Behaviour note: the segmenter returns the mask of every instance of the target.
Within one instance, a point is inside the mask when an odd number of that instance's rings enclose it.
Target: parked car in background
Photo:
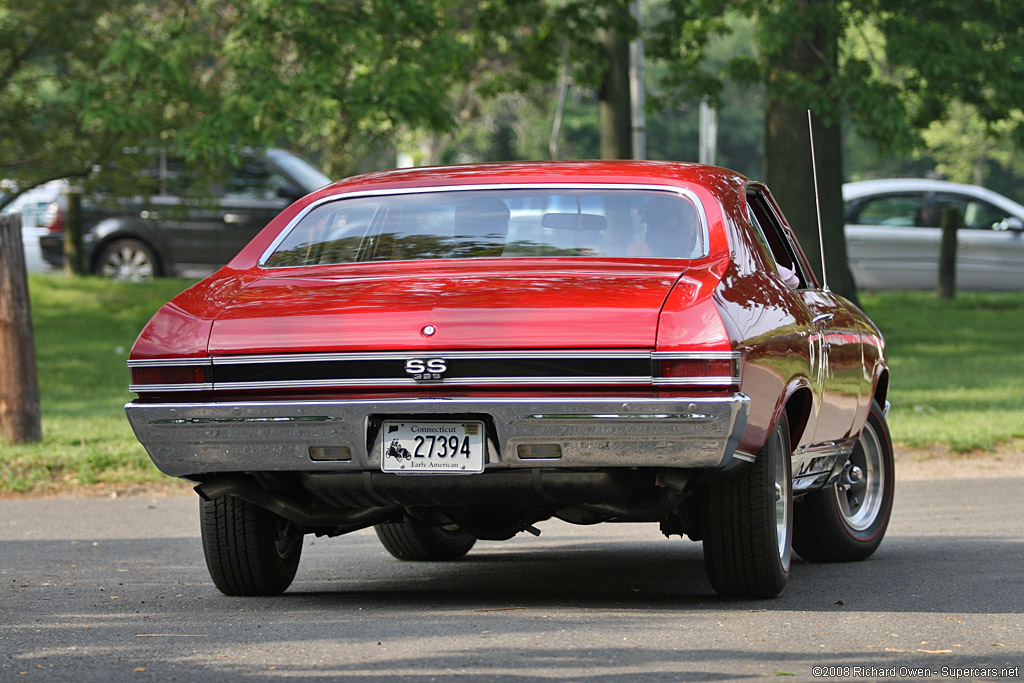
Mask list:
[[[39,186],[20,194],[2,210],[2,214],[20,214],[22,222],[22,235],[27,271],[41,272],[46,268],[42,257],[39,241],[41,236],[49,232],[48,226],[54,218],[47,213],[52,210],[51,205],[67,187],[67,180],[56,180]]]
[[[956,288],[968,290],[1024,290],[1024,206],[985,188],[928,179],[880,179],[848,183],[843,186],[845,209],[845,227],[849,264],[857,287],[861,289],[934,289],[937,285],[942,212],[947,207],[955,208],[963,219],[963,228],[957,232]]]
[[[135,433],[161,471],[198,484],[204,553],[213,582],[226,594],[272,594],[286,590],[296,572],[304,534],[336,536],[374,525],[384,547],[399,560],[456,560],[479,540],[504,541],[552,517],[574,524],[629,522],[658,524],[664,533],[703,541],[708,578],[721,595],[773,598],[786,586],[793,549],[808,561],[851,561],[871,556],[884,535],[893,502],[893,453],[885,418],[889,380],[882,336],[858,308],[819,285],[768,188],[727,170],[693,164],[637,162],[526,162],[415,169],[369,174],[333,184],[291,205],[225,267],[165,305],[143,330],[130,353],[131,390],[139,396],[125,407]]]
[[[85,271],[121,280],[140,280],[162,275],[205,276],[225,264],[284,208],[300,197],[331,182],[328,178],[304,160],[286,151],[273,149],[260,154],[245,154],[241,164],[229,172],[223,181],[193,197],[184,197],[180,187],[189,175],[181,163],[161,155],[151,170],[154,193],[150,196],[124,200],[91,196],[83,200],[83,262]],[[63,266],[64,216],[67,202],[61,201],[53,213],[48,233],[39,237],[44,261],[56,266]]]

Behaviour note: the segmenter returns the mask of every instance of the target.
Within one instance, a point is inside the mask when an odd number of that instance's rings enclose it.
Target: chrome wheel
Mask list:
[[[783,566],[788,567],[790,562],[791,546],[789,535],[791,527],[789,517],[792,503],[787,497],[786,493],[787,489],[788,469],[784,458],[777,458],[775,465],[775,482],[774,486],[776,537],[778,554]]]
[[[834,491],[839,511],[848,526],[857,531],[864,531],[874,523],[883,504],[883,492],[886,486],[883,462],[883,452],[880,439],[869,422],[863,430],[856,447]]]
[[[151,250],[144,244],[136,240],[118,240],[107,246],[101,254],[98,263],[98,273],[104,277],[120,281],[127,281],[136,282],[152,279],[156,274],[156,260]]]
[[[877,402],[873,402],[866,422],[852,454],[838,480],[830,487],[806,494],[795,507],[793,527],[793,549],[809,562],[841,562],[862,560],[872,555],[884,536],[892,511],[895,478],[893,451],[884,413]]]

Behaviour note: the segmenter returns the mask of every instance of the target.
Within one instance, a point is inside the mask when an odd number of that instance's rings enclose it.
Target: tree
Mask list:
[[[951,0],[872,0],[858,4],[833,0],[778,0],[769,4],[747,0],[667,0],[668,14],[660,26],[662,56],[693,67],[689,87],[715,94],[721,87],[721,79],[758,80],[766,86],[765,177],[816,265],[817,238],[813,231],[813,188],[809,173],[806,109],[814,110],[819,126],[815,132],[829,282],[840,294],[856,295],[846,270],[841,215],[842,151],[841,128],[849,121],[883,153],[912,151],[922,145],[921,131],[933,122],[945,119],[952,103],[961,102],[975,107],[986,126],[1004,122],[1018,142],[1024,141],[1024,95],[1018,87],[1024,72],[1024,37],[1018,29],[1024,19],[1024,5],[988,0],[967,4]],[[729,29],[730,11],[757,17],[759,50],[755,58],[738,57],[714,75],[699,67],[710,38]]]
[[[294,2],[188,0],[70,3],[53,0],[17,0],[0,9],[0,177],[15,178],[22,189],[54,177],[100,175],[107,189],[136,176],[142,155],[124,153],[168,147],[197,167],[214,169],[236,159],[240,147],[283,145],[315,151],[332,173],[350,172],[374,144],[404,128],[446,129],[453,123],[449,97],[473,53],[449,13],[465,4],[455,0],[370,0],[358,3],[305,0]]]
[[[936,171],[951,181],[985,186],[989,171],[989,165],[994,164],[1006,168],[1019,164],[1019,154],[1009,134],[1014,125],[1014,121],[1004,121],[993,124],[986,124],[979,115],[975,107],[955,101],[950,108],[950,116],[945,120],[935,122],[922,132],[923,138],[936,161]]]
[[[190,161],[191,168],[211,174],[237,158],[243,146],[302,145],[317,149],[331,170],[350,170],[374,142],[403,128],[447,128],[452,122],[449,96],[473,53],[448,12],[466,5],[456,0],[367,0],[357,3],[309,0],[281,3],[270,0],[223,2],[214,0],[116,1],[10,0],[0,7],[0,176],[15,180],[20,191],[54,178],[75,177],[103,183],[105,189],[130,195],[137,193],[148,151],[165,148]],[[31,320],[26,316],[8,316],[26,290],[24,268],[9,267],[8,259],[0,259],[0,278],[5,284],[0,309],[6,335],[31,340]],[[25,387],[18,354],[4,353],[0,359],[0,399],[19,395]],[[195,187],[203,187],[204,174],[198,174]],[[0,198],[4,204],[17,196],[11,193]],[[4,250],[21,241],[5,240]]]

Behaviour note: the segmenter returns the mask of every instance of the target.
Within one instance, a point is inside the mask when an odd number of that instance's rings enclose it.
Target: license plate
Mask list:
[[[382,426],[382,446],[381,469],[385,472],[408,474],[460,474],[479,473],[484,470],[484,431],[482,422],[384,422]]]

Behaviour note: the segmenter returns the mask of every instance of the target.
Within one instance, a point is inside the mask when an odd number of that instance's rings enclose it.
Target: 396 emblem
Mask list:
[[[431,359],[407,359],[405,365],[405,370],[414,380],[440,380],[447,369],[445,360],[440,358],[433,358]]]

